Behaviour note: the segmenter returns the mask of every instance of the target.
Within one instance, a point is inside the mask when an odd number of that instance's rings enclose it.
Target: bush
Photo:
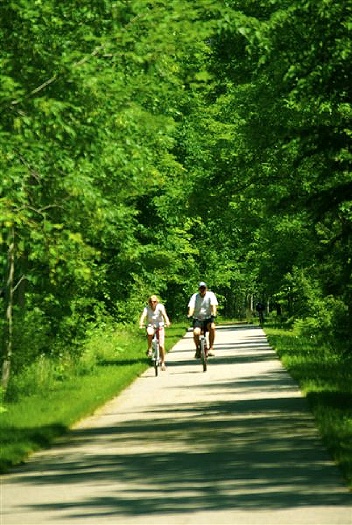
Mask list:
[[[33,361],[12,374],[6,393],[6,401],[16,401],[21,397],[44,393],[56,389],[60,383],[75,376],[82,376],[91,374],[98,365],[111,362],[127,351],[131,343],[131,334],[136,332],[136,328],[126,325],[117,325],[110,318],[98,326],[91,326],[87,331],[86,338],[72,353],[72,346],[65,350],[63,341],[57,341],[55,350],[35,357]],[[60,347],[62,352],[57,352]]]
[[[40,308],[36,307],[31,310],[26,312],[24,316],[19,315],[14,317],[13,359],[12,362],[12,371],[16,373],[27,367],[37,359],[40,355],[45,354],[49,351],[52,338],[50,334],[51,328],[50,323],[43,312]]]
[[[8,387],[6,391],[6,401],[15,401],[25,396],[29,396],[37,394],[44,394],[56,388],[57,384],[62,382],[73,374],[72,358],[67,354],[54,358],[46,355],[42,354],[31,364],[21,369],[21,371],[11,376]]]
[[[351,353],[351,344],[349,334],[349,330],[350,322],[348,309],[344,302],[331,296],[316,299],[312,308],[312,314],[304,319],[297,319],[294,324],[295,327],[302,336],[315,339],[319,344],[326,344],[344,353]]]

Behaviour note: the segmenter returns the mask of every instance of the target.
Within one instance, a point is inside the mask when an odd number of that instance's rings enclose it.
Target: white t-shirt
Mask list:
[[[190,299],[188,306],[190,308],[194,308],[193,316],[199,319],[209,319],[212,314],[212,310],[211,306],[219,304],[215,295],[212,291],[207,291],[203,297],[198,293],[193,294]]]
[[[144,312],[146,315],[148,324],[154,325],[157,326],[164,326],[164,315],[163,315],[165,311],[164,305],[160,303],[158,303],[154,311],[149,305],[144,308]]]

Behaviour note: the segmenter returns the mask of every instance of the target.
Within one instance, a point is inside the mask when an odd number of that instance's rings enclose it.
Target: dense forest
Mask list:
[[[221,316],[242,319],[257,298],[265,302],[271,314],[291,323],[301,323],[305,330],[337,346],[345,355],[351,354],[352,258],[352,211],[351,134],[352,0],[154,0],[73,0],[64,3],[51,0],[21,0],[0,3],[0,235],[2,383],[6,389],[10,375],[43,355],[60,356],[63,350],[78,353],[87,329],[109,317],[118,323],[135,323],[148,295],[157,292],[165,303],[172,320],[185,315],[188,297],[202,279],[218,294]]]

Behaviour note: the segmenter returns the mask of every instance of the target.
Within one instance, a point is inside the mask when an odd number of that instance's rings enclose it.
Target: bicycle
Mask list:
[[[203,369],[203,372],[206,372],[207,370],[208,352],[207,339],[206,335],[207,329],[206,323],[201,320],[197,319],[199,318],[195,318],[193,319],[197,320],[201,322],[201,332],[199,338],[199,349],[200,357]],[[198,350],[197,348],[197,352],[198,354]]]

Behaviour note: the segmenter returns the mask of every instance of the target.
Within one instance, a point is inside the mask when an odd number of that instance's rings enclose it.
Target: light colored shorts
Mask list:
[[[165,332],[164,327],[159,327],[157,334],[157,336],[159,340],[159,345],[164,348],[165,338]]]
[[[157,330],[157,337],[159,341],[159,345],[162,347],[164,347],[165,339],[165,333],[164,326],[159,326]],[[151,326],[152,325],[148,325],[147,329],[149,332],[149,330]]]

